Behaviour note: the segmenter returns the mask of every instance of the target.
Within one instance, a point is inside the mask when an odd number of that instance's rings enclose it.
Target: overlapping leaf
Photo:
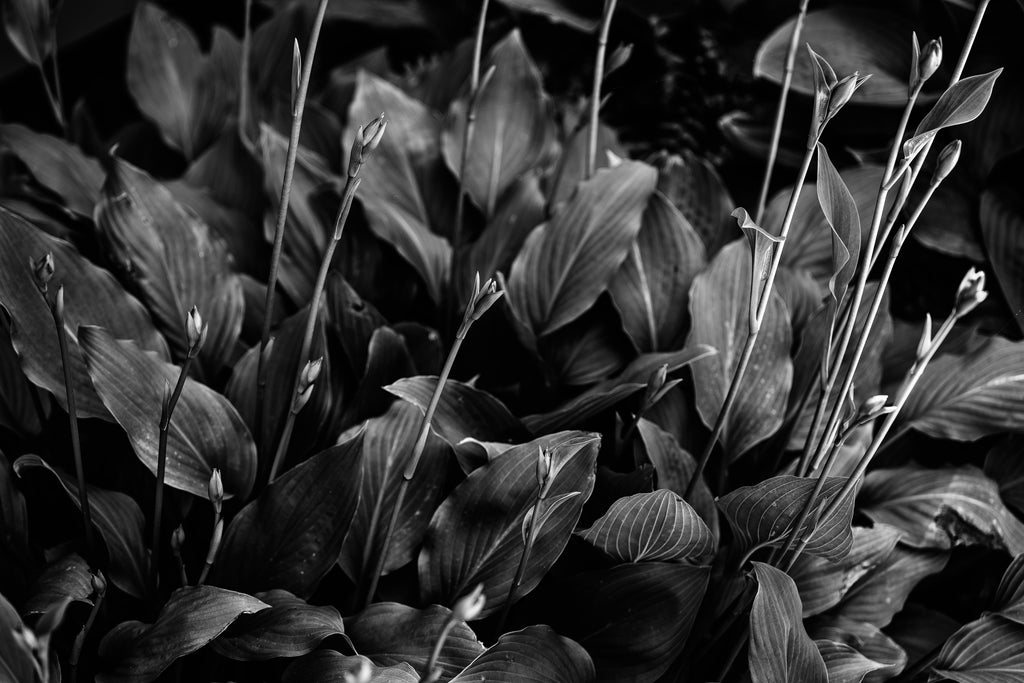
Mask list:
[[[888,680],[902,671],[907,664],[907,654],[901,647],[875,626],[839,617],[822,617],[811,620],[807,627],[826,665],[829,683],[856,683]]]
[[[949,558],[948,551],[921,550],[898,544],[882,563],[856,582],[844,595],[839,605],[835,608],[834,613],[860,622],[870,623],[879,627],[885,627],[902,608],[911,592],[924,578],[943,570]]]
[[[187,378],[168,429],[166,476],[167,485],[205,498],[213,468],[221,469],[226,494],[246,498],[254,483],[256,471],[255,446],[242,419],[226,398],[204,385]],[[158,460],[159,420],[168,386],[176,386],[181,368],[153,357],[132,342],[117,341],[106,329],[84,325],[79,330],[79,337],[88,366],[89,375],[103,403],[127,434],[136,454],[151,472],[156,472]]]
[[[88,157],[76,146],[64,140],[45,134],[36,132],[19,124],[0,125],[0,142],[25,163],[37,181],[60,197],[68,209],[82,217],[91,218],[103,184],[104,173],[99,163]]]
[[[708,257],[714,256],[724,245],[739,235],[731,215],[736,205],[712,163],[689,152],[684,152],[682,156],[665,156],[656,163],[659,169],[658,190],[663,193],[693,227],[704,243]]]
[[[472,681],[493,681],[497,683],[517,683],[524,680],[533,683],[588,683],[595,678],[594,665],[586,651],[577,643],[558,634],[548,626],[534,625],[519,631],[504,634],[451,681],[455,683],[468,683]]]
[[[826,666],[813,640],[808,636],[802,621],[800,599],[792,579],[780,570],[764,563],[754,562],[754,567],[758,588],[750,614],[750,644],[748,658],[751,677],[754,683],[782,683],[786,681],[804,681],[808,683],[829,683]]]
[[[367,683],[418,683],[421,679],[419,675],[408,663],[404,662],[392,667],[374,665],[370,658],[360,655],[344,655],[334,650],[322,649],[300,658],[286,669],[282,678],[282,683],[305,683],[309,681],[322,681],[326,683],[347,683],[346,675],[358,672],[364,664],[370,668],[371,676]]]
[[[1024,278],[1020,277],[1024,270],[1024,205],[1012,179],[1014,173],[986,187],[981,196],[980,211],[981,232],[989,259],[1001,289],[1019,326],[1024,330]],[[1016,163],[1016,168],[1021,170],[1022,164]]]
[[[1013,559],[1004,574],[993,601],[995,609],[1003,616],[1024,626],[1024,554],[1020,554]]]
[[[573,195],[580,183],[587,179],[586,157],[589,140],[589,124],[579,121],[576,128],[570,131],[562,147],[561,155],[555,166],[554,173],[548,195],[548,208],[556,210]],[[595,155],[595,170],[605,168],[609,166],[611,156],[625,158],[629,155],[620,142],[615,130],[599,122]]]
[[[90,597],[93,593],[92,582],[92,573],[87,562],[78,553],[70,553],[49,564],[32,585],[30,597],[26,601],[21,610],[23,615],[44,614],[60,604],[74,601],[86,603],[91,606],[93,602]]]
[[[24,59],[41,69],[44,62],[54,49],[56,12],[51,9],[51,3],[47,0],[7,0],[0,7],[5,31],[11,43]]]
[[[1001,498],[1005,503],[1019,512],[1024,512],[1024,457],[1020,457],[1024,450],[1024,438],[1018,435],[1011,435],[991,450],[985,459],[984,472],[998,484]]]
[[[937,675],[961,683],[1014,683],[1024,677],[1024,626],[997,615],[987,615],[966,625],[954,634],[945,644],[932,668]]]

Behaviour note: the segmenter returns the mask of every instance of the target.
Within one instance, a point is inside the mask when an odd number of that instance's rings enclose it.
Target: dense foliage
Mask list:
[[[760,16],[735,0],[698,11],[687,2],[530,0],[441,4],[415,0],[257,3],[241,37],[218,25],[207,39],[157,5],[141,2],[131,18],[125,83],[142,119],[104,139],[86,106],[63,102],[53,28],[59,9],[45,0],[2,0],[6,36],[41,77],[57,136],[25,121],[0,124],[0,676],[3,681],[503,681],[1004,682],[1024,680],[1024,212],[1022,198],[1024,59],[998,35],[1024,26],[1024,13],[1008,2],[813,3],[759,37],[752,73],[771,88],[711,97],[736,83],[714,56],[690,133],[649,123],[679,102],[637,92],[680,82],[680,23],[698,16]],[[339,26],[393,41],[351,60],[331,62]],[[746,173],[734,202],[717,166]],[[431,49],[411,62],[400,37]],[[551,41],[575,52],[570,68]]]

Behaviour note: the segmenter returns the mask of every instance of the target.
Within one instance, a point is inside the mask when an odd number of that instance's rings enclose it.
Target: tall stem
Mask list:
[[[241,139],[247,143],[249,142],[248,134],[250,97],[250,68],[252,35],[251,22],[251,16],[252,0],[245,0],[243,33],[241,51],[237,121]]]
[[[267,445],[263,436],[262,424],[265,418],[265,399],[266,379],[265,352],[269,339],[273,319],[274,299],[283,244],[292,182],[299,144],[302,120],[317,44],[329,0],[320,0],[310,37],[293,108],[292,122],[276,221],[273,248],[264,306],[264,317],[257,364],[257,386],[255,416],[255,435],[261,447],[261,452],[265,452]]]
[[[684,498],[690,498],[699,480],[724,429],[730,412],[738,396],[744,374],[750,361],[763,319],[771,298],[774,281],[780,265],[786,238],[790,229],[806,176],[815,153],[816,145],[809,145],[801,165],[790,199],[779,236],[781,241],[774,247],[772,260],[767,278],[762,289],[753,325],[749,331],[740,359],[732,378],[727,395],[719,412],[710,436],[684,493]]]
[[[755,223],[761,223],[766,206],[768,193],[780,143],[787,101],[793,77],[796,55],[810,0],[801,0],[797,17],[791,35],[784,67],[783,81],[776,111],[770,147],[755,214]]]
[[[504,629],[511,608],[525,573],[539,530],[538,519],[541,514],[541,506],[544,486],[542,482],[538,487],[537,496],[533,506],[525,543],[521,554],[519,563],[497,623],[495,630],[496,635],[500,636]]]
[[[604,8],[599,32],[598,43],[590,106],[590,119],[585,160],[586,178],[590,178],[595,173],[597,143],[598,139],[599,113],[601,102],[601,88],[604,75],[604,68],[606,51],[612,16],[616,5],[616,0],[605,0]]]

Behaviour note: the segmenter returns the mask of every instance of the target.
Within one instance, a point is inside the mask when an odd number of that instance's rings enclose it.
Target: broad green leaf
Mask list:
[[[819,142],[817,146],[817,181],[816,185],[819,204],[832,233],[832,275],[828,282],[835,314],[856,271],[860,254],[861,224],[857,205],[849,189],[829,157],[825,146]]]
[[[1000,583],[995,597],[993,601],[994,608],[1003,616],[1024,626],[1024,554],[1020,554],[1013,559],[1004,574]]]
[[[861,579],[885,563],[892,553],[901,535],[900,529],[879,523],[873,527],[853,527],[853,544],[848,555],[836,562],[802,553],[789,573],[798,588],[805,618],[822,613],[840,603],[847,591]]]
[[[739,236],[732,213],[736,205],[712,163],[685,150],[682,156],[666,155],[659,158],[656,163],[659,170],[658,190],[679,210],[701,238],[705,246],[707,257],[712,258],[726,243]]]
[[[783,475],[770,478],[756,485],[740,487],[718,499],[718,505],[729,523],[739,547],[746,551],[779,543],[791,530],[815,487],[817,479]],[[846,478],[830,477],[825,483],[809,516],[800,529],[801,539],[817,523],[815,530],[804,552],[838,562],[849,553],[853,539],[850,523],[853,513],[853,496],[849,496],[830,518],[819,519],[820,515],[846,485]]]
[[[617,376],[603,381],[580,394],[553,411],[544,414],[530,415],[523,418],[523,423],[536,435],[583,424],[587,419],[613,407],[646,388],[649,375],[662,365],[666,365],[670,373],[692,363],[705,360],[716,352],[710,347],[705,345],[696,345],[674,352],[639,355]]]
[[[23,437],[37,435],[41,432],[47,416],[52,413],[52,405],[47,394],[38,391],[24,375],[18,356],[11,344],[9,322],[6,316],[0,314],[0,385],[4,388],[0,395],[0,425],[13,433]]]
[[[137,289],[171,347],[173,358],[181,360],[188,350],[185,321],[188,311],[195,305],[209,326],[209,334],[198,356],[211,375],[232,360],[242,324],[244,301],[240,282],[232,271],[230,254],[205,223],[176,202],[167,188],[136,167],[116,158],[112,162],[96,213],[97,226],[114,262]]]
[[[704,424],[710,428],[715,422],[726,397],[748,335],[750,284],[750,255],[745,241],[735,241],[720,251],[708,268],[695,279],[690,294],[690,311],[692,327],[687,340],[689,346],[707,345],[717,349],[717,355],[693,367],[698,412]],[[728,458],[734,460],[778,430],[782,423],[793,374],[793,365],[789,356],[792,340],[789,316],[780,297],[773,292],[743,381],[746,387],[757,387],[756,391],[742,391],[731,409],[721,440]]]
[[[593,307],[571,322],[538,340],[537,347],[552,385],[569,387],[578,386],[585,387],[592,386],[615,375],[623,369],[634,353],[634,347],[618,321],[609,299],[603,296]]]
[[[589,528],[575,533],[580,537],[618,562],[683,561],[699,564],[707,563],[715,553],[715,541],[708,527],[690,505],[675,493],[664,489],[649,493],[642,493],[618,499],[606,513]]]
[[[533,590],[561,554],[593,488],[595,477],[594,471],[600,440],[598,435],[580,432],[560,432],[512,448],[498,458],[475,470],[459,485],[434,513],[418,562],[420,588],[424,601],[450,604],[482,582],[486,599],[481,618],[500,610],[506,601],[524,548],[521,530],[524,517],[534,505],[538,494],[537,463],[539,448],[550,449],[553,480],[548,494],[551,499],[572,492],[579,494],[560,507],[540,530],[515,597],[521,598]]]
[[[110,562],[106,572],[112,583],[129,595],[142,599],[149,594],[148,559],[144,539],[145,517],[133,498],[120,492],[112,491],[89,485],[88,490],[91,519],[106,547]],[[38,456],[30,454],[20,457],[14,464],[15,472],[22,478],[27,469],[40,468],[50,473],[56,478],[68,497],[77,508],[81,509],[78,484],[74,476],[52,467]]]
[[[127,78],[128,88],[140,110],[156,124],[166,142],[183,153],[187,159],[192,159],[226,128],[236,98],[237,76],[239,72],[240,42],[224,28],[216,27],[210,53],[205,55],[201,53],[196,39],[187,26],[173,18],[156,5],[146,2],[139,4],[136,9],[129,39]]]
[[[907,655],[901,647],[875,626],[839,617],[822,616],[811,620],[807,625],[808,632],[813,639],[826,665],[829,683],[860,683],[864,681],[884,681],[901,673],[907,664]]]
[[[464,183],[465,191],[488,218],[494,216],[498,201],[519,177],[538,166],[546,154],[553,138],[553,128],[548,99],[543,90],[540,72],[528,53],[518,30],[514,30],[495,44],[482,66],[483,71],[493,67],[495,72],[477,98],[475,122],[467,154]],[[461,169],[469,94],[452,102],[441,141],[444,158],[449,169],[458,177]]]
[[[509,278],[507,298],[520,319],[527,321],[534,334],[539,336],[552,332],[577,318],[593,305],[627,257],[640,229],[643,210],[655,189],[656,175],[654,169],[642,163],[625,161],[615,167],[602,170],[589,180],[582,183],[572,197],[549,221],[533,230],[513,264]]]
[[[853,584],[843,595],[839,605],[833,610],[833,614],[884,628],[902,608],[911,592],[921,580],[944,569],[949,558],[948,551],[919,550],[899,543],[878,566],[873,568]]]
[[[421,610],[394,602],[380,602],[372,604],[355,616],[345,619],[346,630],[356,650],[370,659],[378,666],[390,667],[408,663],[418,672],[424,671],[432,651],[451,612],[445,607],[434,605]],[[448,680],[470,664],[485,649],[472,630],[465,622],[456,619],[441,649],[437,665],[442,671],[442,680]]]
[[[389,124],[385,137],[361,171],[362,181],[358,195],[374,234],[393,247],[418,273],[434,302],[440,301],[451,258],[451,248],[446,240],[433,232],[434,225],[443,225],[438,204],[442,193],[431,186],[441,174],[443,165],[438,138],[439,124],[433,112],[386,81],[361,71],[357,79],[355,96],[348,110],[348,122],[344,135],[344,140],[352,140],[357,128],[385,111]],[[450,195],[453,201],[457,190]]]
[[[935,674],[958,683],[1014,683],[1024,678],[1024,626],[997,615],[987,615],[964,626],[946,642],[932,668]]]
[[[562,148],[560,157],[556,163],[548,194],[548,208],[557,211],[575,192],[581,183],[587,179],[586,159],[587,147],[589,143],[589,123],[579,122],[578,128],[569,131]],[[615,130],[599,122],[595,160],[595,170],[606,168],[610,165],[610,155],[621,158],[628,158],[628,153],[621,143]]]
[[[992,337],[989,341],[962,355],[943,354],[931,361],[901,412],[898,424],[915,429],[935,438],[971,441],[986,435],[1006,431],[1024,430],[1024,343],[1009,341],[1001,337]]]
[[[626,564],[570,576],[555,584],[546,599],[547,613],[558,632],[574,639],[590,653],[600,683],[624,681],[653,682],[665,673],[685,646],[707,588],[710,573],[708,567],[662,562],[645,562],[636,564]]]
[[[495,644],[481,654],[455,678],[451,679],[453,683],[468,683],[472,681],[492,681],[496,683],[517,683],[523,681],[538,683],[589,683],[595,679],[594,665],[588,653],[577,643],[558,634],[548,626],[534,625],[521,630],[501,635]]]
[[[1010,435],[992,449],[986,457],[984,465],[985,474],[998,483],[1001,498],[1005,503],[1020,513],[1024,512],[1024,456],[1024,437],[1017,435]]]
[[[1002,503],[997,484],[972,465],[957,468],[927,469],[916,467],[876,470],[866,476],[858,501],[858,508],[874,520],[898,527],[904,531],[903,542],[920,548],[950,549],[955,546],[974,545],[1008,549],[1012,556],[1024,552],[1024,525]]]
[[[935,132],[941,129],[967,123],[977,118],[985,108],[990,98],[996,80],[1002,72],[1001,68],[990,72],[964,78],[949,87],[917,126],[913,140]]]
[[[750,614],[750,640],[748,660],[753,683],[782,683],[786,681],[799,681],[809,683],[829,683],[825,664],[814,643],[808,635],[802,621],[800,599],[792,579],[780,570],[764,563],[753,562],[758,588]]]
[[[256,471],[255,446],[242,419],[226,398],[204,385],[189,378],[185,382],[168,430],[166,485],[206,498],[213,468],[221,469],[226,495],[245,499],[253,487]],[[156,473],[158,462],[159,421],[168,385],[176,386],[181,368],[153,357],[132,342],[115,340],[108,331],[100,327],[82,326],[78,331],[91,379],[106,407],[125,431],[137,456],[151,472]]]
[[[41,70],[44,62],[54,49],[56,12],[51,12],[51,0],[5,0],[0,6],[4,28],[9,40],[23,58]]]
[[[180,588],[173,593],[152,624],[135,621],[122,622],[108,632],[100,643],[99,652],[104,661],[109,663],[96,677],[97,683],[145,683],[156,680],[174,661],[200,649],[219,636],[241,615],[255,613],[268,608],[267,604],[251,596],[211,586],[203,585]]]
[[[364,422],[362,450],[362,480],[358,503],[349,531],[338,560],[341,567],[353,581],[358,580],[364,567],[372,567],[381,553],[388,519],[397,500],[398,491],[420,430],[422,415],[413,405],[396,400],[382,416],[372,418]],[[451,451],[443,439],[432,430],[428,436],[415,477],[407,490],[382,568],[384,574],[403,566],[413,559],[427,529],[431,516],[443,497],[450,473]],[[365,555],[371,523],[375,510],[379,520],[370,548],[371,556],[368,560]]]
[[[981,233],[987,254],[1000,288],[1018,325],[1024,331],[1024,242],[1024,204],[1013,180],[1013,174],[988,186],[981,195],[980,212]],[[1024,167],[1019,161],[1015,166],[1018,171]]]
[[[62,284],[65,289],[65,321],[68,335],[70,363],[79,416],[108,418],[108,412],[93,388],[77,338],[79,325],[99,324],[119,338],[131,338],[162,359],[167,357],[167,344],[155,329],[144,307],[121,287],[110,273],[95,266],[81,255],[70,243],[51,237],[16,214],[0,207],[0,304],[11,318],[11,338],[26,377],[34,384],[53,394],[60,406],[66,410],[65,382],[56,333],[50,310],[36,289],[30,264],[47,253],[53,253],[56,271],[49,285],[52,294]]]
[[[673,349],[682,345],[686,322],[686,300],[693,279],[705,264],[705,250],[700,238],[685,217],[659,192],[654,192],[644,210],[639,234],[626,259],[609,285],[609,291],[627,333],[640,352],[655,352]]]
[[[271,607],[249,615],[243,615],[212,643],[212,648],[220,655],[239,661],[263,661],[279,657],[298,657],[315,650],[323,639],[344,634],[344,626],[340,613],[332,606],[313,606],[284,590],[276,589],[254,596]]]
[[[78,553],[70,553],[48,564],[30,588],[30,595],[22,607],[21,612],[24,616],[44,614],[60,604],[72,601],[85,603],[91,606],[93,602],[91,598],[93,591],[91,583],[92,573],[87,562]]]
[[[281,475],[238,513],[225,532],[219,555],[210,582],[251,591],[282,589],[304,598],[312,594],[322,578],[336,562],[358,504],[362,475],[362,434],[358,434],[348,441],[319,453]]]
[[[33,131],[19,124],[0,124],[0,143],[23,161],[38,182],[58,195],[70,211],[82,217],[92,218],[94,208],[99,199],[104,177],[104,171],[98,162],[87,156],[75,145],[59,138]]]
[[[404,337],[390,327],[385,326],[374,330],[368,345],[366,367],[354,396],[350,399],[341,425],[347,428],[358,424],[364,420],[384,413],[394,400],[394,395],[385,391],[384,387],[400,379],[418,374],[413,359]]]
[[[368,683],[418,683],[421,679],[418,673],[407,662],[402,662],[393,667],[377,666],[369,658],[362,655],[345,655],[333,650],[321,649],[300,658],[289,666],[283,674],[282,683],[306,683],[310,681],[316,681],[324,683],[349,683],[352,679],[345,676],[358,672],[364,664],[370,667],[371,675]]]

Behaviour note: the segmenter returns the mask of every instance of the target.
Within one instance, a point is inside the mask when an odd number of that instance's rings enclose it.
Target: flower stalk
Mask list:
[[[599,112],[602,103],[601,89],[604,78],[605,59],[611,22],[616,6],[617,0],[605,0],[599,32],[595,66],[590,103],[590,116],[585,160],[586,178],[591,178],[595,174],[598,136]]]
[[[214,467],[208,485],[208,495],[213,511],[213,530],[206,558],[197,585],[203,585],[213,564],[220,546],[223,534],[224,524],[222,509],[224,497],[224,490],[220,470]]]
[[[478,584],[471,592],[458,600],[453,607],[443,625],[424,670],[424,683],[434,683],[439,680],[443,672],[441,668],[437,666],[443,647],[453,627],[458,621],[467,622],[478,617],[482,611],[485,604],[485,597],[483,593],[483,584]]]

